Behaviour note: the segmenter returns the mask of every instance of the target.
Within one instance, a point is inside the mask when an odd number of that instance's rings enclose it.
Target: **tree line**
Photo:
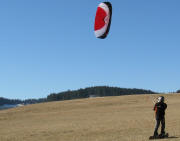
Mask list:
[[[71,90],[59,93],[53,93],[47,96],[47,101],[55,101],[68,100],[84,98],[94,97],[98,97],[115,96],[127,95],[144,94],[153,94],[157,93],[150,90],[139,89],[133,88],[135,89],[123,88],[114,87],[102,86],[98,86],[96,87],[91,87],[83,89],[76,90],[72,91]]]
[[[46,101],[46,98],[34,99],[21,100],[17,99],[9,99],[1,97],[0,98],[0,106],[7,104],[11,105],[22,104],[27,105],[28,104],[32,104],[44,102]]]
[[[58,93],[54,93],[50,94],[45,98],[35,99],[28,99],[24,100],[14,99],[9,99],[1,97],[0,98],[0,105],[9,104],[24,104],[24,105],[28,104],[32,104],[45,102],[56,101],[70,100],[77,99],[93,97],[99,97],[114,96],[129,95],[146,94],[157,94],[157,92],[154,92],[150,90],[139,89],[133,88],[134,89],[126,88],[113,87],[103,86],[97,86],[95,87],[90,87],[82,89],[74,90],[70,90]],[[179,90],[175,93],[180,93],[180,90]]]

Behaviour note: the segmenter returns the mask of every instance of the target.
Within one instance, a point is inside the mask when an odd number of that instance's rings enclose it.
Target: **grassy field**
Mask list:
[[[103,98],[93,98],[77,100],[56,102],[52,102],[48,103],[31,105],[7,110],[0,111],[0,141],[144,141],[148,140],[148,137],[153,134],[155,120],[154,119],[154,112],[152,111],[153,105],[153,99],[157,98],[159,95],[136,95],[132,96],[107,97]],[[175,94],[171,95],[165,95],[166,103],[168,104],[168,108],[166,112],[166,131],[170,133],[170,138],[163,140],[172,141],[180,141],[180,95]]]

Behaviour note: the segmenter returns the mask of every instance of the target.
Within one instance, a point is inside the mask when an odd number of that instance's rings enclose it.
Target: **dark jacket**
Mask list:
[[[158,102],[160,103],[156,103],[154,106],[154,109],[153,110],[155,111],[155,115],[157,120],[161,120],[164,119],[165,113],[166,107],[167,109],[167,104],[163,102]]]

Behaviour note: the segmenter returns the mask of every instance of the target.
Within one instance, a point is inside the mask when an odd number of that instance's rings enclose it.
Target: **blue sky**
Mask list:
[[[175,91],[180,88],[180,61],[179,57],[180,47],[180,1],[178,0],[121,0],[110,0],[113,7],[112,23],[110,32],[107,38],[103,40],[95,38],[93,30],[96,10],[99,3],[104,1],[92,0],[78,0],[74,1],[62,0],[33,0],[29,1],[21,0],[8,0],[4,1],[0,1],[0,91],[0,97],[25,99],[28,98],[38,98],[45,97],[51,93],[88,87],[104,85],[131,88],[140,88],[149,89],[159,92],[166,92]]]

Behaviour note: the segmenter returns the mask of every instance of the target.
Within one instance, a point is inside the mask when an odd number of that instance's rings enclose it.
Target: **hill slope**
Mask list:
[[[152,100],[159,95],[135,95],[133,96],[126,96],[93,98],[77,100],[43,103],[45,104],[35,104],[8,110],[0,111],[0,141],[143,141],[148,140],[148,137],[153,133],[154,123],[154,114],[152,110],[153,104]],[[164,95],[167,100],[168,107],[166,116],[166,124],[167,130],[172,138],[166,139],[170,141],[173,137],[173,141],[176,141],[180,139],[180,113],[178,109],[180,106],[180,95]]]

